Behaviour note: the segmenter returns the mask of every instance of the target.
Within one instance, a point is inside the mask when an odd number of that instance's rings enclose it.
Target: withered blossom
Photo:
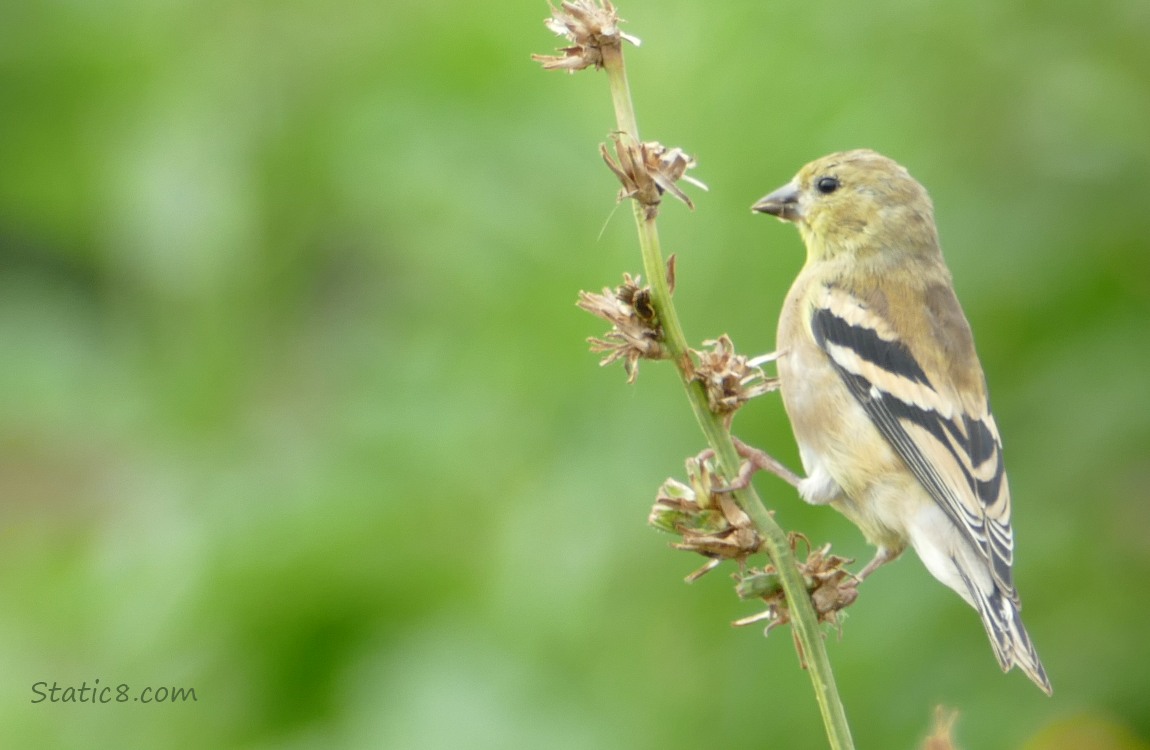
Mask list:
[[[854,560],[830,554],[830,544],[814,549],[803,534],[790,533],[790,545],[794,552],[800,540],[807,545],[808,555],[805,561],[797,564],[819,622],[840,625],[839,612],[854,603],[858,595],[858,580],[845,566]],[[743,599],[759,598],[768,604],[767,610],[733,622],[737,627],[767,620],[766,633],[790,620],[789,610],[783,588],[773,564],[760,569],[752,569],[736,574],[736,593]]]
[[[686,461],[688,484],[670,478],[661,486],[648,520],[649,524],[661,530],[680,535],[683,540],[673,545],[676,549],[695,552],[709,558],[708,563],[687,577],[687,581],[693,581],[715,567],[724,560],[736,560],[741,563],[749,556],[761,550],[763,542],[746,513],[740,508],[729,493],[716,492],[717,478],[710,460],[693,458]]]
[[[959,716],[958,711],[940,705],[936,706],[931,736],[927,737],[922,745],[920,750],[955,750],[956,746],[953,739],[954,726]]]
[[[706,191],[705,184],[685,174],[687,170],[695,166],[695,160],[679,148],[668,148],[655,141],[637,143],[624,133],[613,133],[612,138],[615,154],[613,159],[605,144],[599,147],[606,164],[623,184],[617,199],[635,198],[645,209],[647,218],[654,218],[664,192],[669,193],[693,209],[693,201],[675,184],[681,179]]]
[[[590,0],[570,0],[561,3],[559,8],[552,7],[552,14],[545,22],[546,26],[555,33],[568,39],[572,45],[558,49],[563,55],[532,55],[532,59],[541,63],[546,70],[563,70],[573,73],[588,67],[601,68],[603,64],[602,48],[610,46],[618,46],[625,40],[638,46],[641,40],[620,30],[619,25],[622,21],[610,1],[594,2]]]
[[[778,389],[778,379],[766,376],[759,365],[771,359],[773,355],[751,359],[735,352],[733,343],[728,335],[724,334],[717,339],[702,342],[711,349],[700,351],[692,350],[697,362],[694,369],[695,379],[700,381],[704,386],[712,413],[729,416],[751,399]]]
[[[613,328],[601,338],[588,338],[593,353],[606,353],[599,363],[605,366],[622,359],[629,383],[636,381],[639,359],[659,359],[667,356],[662,344],[663,332],[651,300],[650,287],[640,285],[641,277],[624,273],[624,284],[613,290],[604,288],[601,294],[580,291],[577,306],[611,323]]]

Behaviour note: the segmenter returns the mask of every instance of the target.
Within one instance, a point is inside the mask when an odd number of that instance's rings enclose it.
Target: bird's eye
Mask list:
[[[836,177],[825,176],[818,179],[816,183],[816,187],[819,192],[823,194],[829,194],[834,192],[841,185]]]

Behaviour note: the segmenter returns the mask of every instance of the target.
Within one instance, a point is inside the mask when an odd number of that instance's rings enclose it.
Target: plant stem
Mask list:
[[[753,489],[748,487],[734,492],[736,501],[749,517],[762,538],[785,591],[791,621],[806,661],[831,748],[835,750],[852,750],[854,745],[815,613],[785,532],[775,521]],[[710,410],[703,385],[693,377],[686,339],[671,299],[655,218],[637,201],[632,201],[641,246],[644,270],[652,289],[652,303],[664,332],[664,343],[681,376],[694,414],[725,475],[732,478],[738,474],[740,460],[729,433],[718,416]],[[608,75],[618,129],[636,143],[640,141],[620,44],[604,45],[602,49],[604,67]]]

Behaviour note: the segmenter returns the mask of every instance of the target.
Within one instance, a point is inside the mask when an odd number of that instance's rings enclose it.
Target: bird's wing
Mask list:
[[[982,386],[974,398],[962,397],[943,366],[933,367],[919,360],[889,321],[877,311],[843,289],[824,285],[813,301],[810,323],[812,336],[877,428],[933,499],[986,560],[992,574],[1006,595],[1018,600],[1012,581],[1013,541],[1009,492],[1004,473],[1000,438]],[[951,297],[962,331],[930,331],[934,335],[970,336],[956,300]],[[981,369],[969,343],[970,361],[956,366],[973,368],[976,381],[982,383]],[[937,315],[933,317],[933,326],[940,325]]]

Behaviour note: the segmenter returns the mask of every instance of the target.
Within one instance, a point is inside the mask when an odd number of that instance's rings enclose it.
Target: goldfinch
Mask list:
[[[1052,687],[1020,616],[1020,600],[1012,579],[1013,547],[1010,495],[1004,471],[999,433],[988,404],[986,385],[969,326],[953,290],[951,275],[942,258],[931,202],[925,189],[899,164],[869,149],[828,155],[803,167],[791,182],[758,201],[752,209],[798,225],[808,256],[783,305],[777,336],[779,385],[807,476],[797,486],[808,503],[832,505],[854,523],[879,551],[859,576],[864,577],[911,545],[930,572],[977,609],[1003,671],[1017,666],[1048,695]]]

